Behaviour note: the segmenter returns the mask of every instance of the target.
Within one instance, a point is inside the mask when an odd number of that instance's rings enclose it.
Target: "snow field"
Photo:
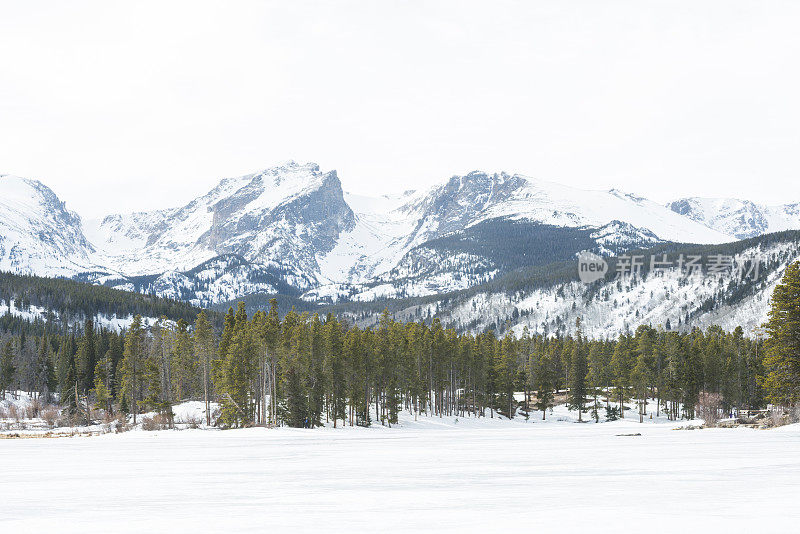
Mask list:
[[[800,425],[773,430],[731,429],[675,430],[686,423],[631,419],[598,424],[576,424],[565,408],[559,407],[542,423],[540,412],[529,420],[418,417],[403,413],[400,427],[297,429],[192,430],[124,433],[90,437],[0,440],[3,474],[0,481],[0,532],[33,532],[56,528],[61,532],[113,531],[226,532],[256,531],[287,532],[495,532],[511,530],[581,532],[606,527],[664,532],[791,532],[800,518],[796,502],[800,492]]]

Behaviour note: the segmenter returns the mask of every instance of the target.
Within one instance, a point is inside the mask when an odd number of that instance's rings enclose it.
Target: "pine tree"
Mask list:
[[[786,406],[793,406],[800,401],[800,261],[787,266],[782,279],[773,292],[768,321],[765,326],[768,337],[765,345],[766,357],[764,362],[767,374],[764,380],[764,386],[770,403]]]
[[[588,369],[586,356],[580,328],[580,317],[576,321],[576,337],[573,343],[572,354],[570,360],[570,387],[568,399],[568,406],[572,409],[578,411],[578,421],[582,423],[582,414],[585,405],[587,392],[586,379]]]
[[[97,362],[94,374],[94,387],[93,392],[95,399],[95,406],[100,409],[104,410],[111,415],[112,411],[112,402],[113,398],[111,393],[112,367],[111,351],[108,351],[104,357]]]
[[[322,415],[324,411],[329,417],[332,408],[331,403],[332,398],[325,370],[325,362],[327,355],[327,344],[326,335],[328,324],[323,324],[318,314],[314,314],[311,320],[310,329],[311,342],[308,374],[309,404],[308,414],[310,427],[322,426]],[[328,319],[332,319],[333,315],[329,315]]]
[[[286,422],[290,427],[301,428],[306,427],[306,419],[307,407],[306,398],[301,383],[301,378],[298,370],[293,367],[289,367],[286,373],[286,382],[285,389],[287,397],[286,414]]]
[[[310,426],[309,411],[309,380],[312,345],[311,334],[308,322],[308,314],[299,315],[292,309],[285,315],[281,330],[280,390],[282,394],[279,412],[283,422],[292,427],[303,428]]]
[[[481,335],[480,349],[483,356],[483,368],[485,375],[483,379],[485,404],[490,408],[490,417],[493,417],[496,403],[496,395],[498,388],[496,359],[497,355],[497,341],[493,331],[488,331]]]
[[[14,363],[13,342],[10,340],[3,345],[2,353],[0,355],[0,391],[3,395],[0,400],[4,399],[7,391],[14,382],[16,369]]]
[[[174,425],[174,415],[172,411],[172,406],[174,402],[173,387],[173,338],[167,318],[162,316],[152,327],[144,363],[144,370],[143,381],[146,393],[145,403],[160,413],[163,425],[164,420],[171,429]]]
[[[267,408],[266,403],[266,395],[269,395],[269,414],[266,422],[270,424],[277,424],[278,416],[278,374],[279,352],[281,333],[281,323],[278,310],[278,303],[276,298],[270,299],[270,309],[265,319],[262,332],[261,337],[265,346],[264,375],[266,381],[265,396],[261,401],[265,409]]]
[[[144,356],[145,334],[143,329],[141,316],[136,315],[126,335],[124,348],[123,359],[121,364],[122,376],[122,392],[133,415],[133,423],[136,424],[142,398],[144,374]]]
[[[215,358],[212,362],[211,371],[212,380],[217,388],[221,387],[223,379],[225,361],[228,355],[230,345],[232,341],[236,319],[233,307],[229,307],[224,319],[224,325],[217,349]]]
[[[535,386],[537,390],[537,396],[536,409],[542,412],[542,420],[546,420],[546,411],[552,407],[554,403],[554,396],[553,392],[554,386],[554,374],[552,368],[553,366],[551,357],[546,348],[543,350],[535,369]]]
[[[336,428],[338,419],[346,420],[346,387],[344,357],[344,342],[340,325],[330,313],[326,320],[324,333],[325,341],[325,355],[324,368],[330,390],[331,417]]]
[[[173,339],[172,348],[172,385],[175,393],[174,397],[178,402],[195,396],[200,391],[199,362],[195,357],[193,350],[192,341],[188,331],[188,324],[181,318],[177,323],[172,334]]]
[[[683,394],[681,390],[681,385],[682,349],[680,336],[674,332],[670,332],[666,334],[665,345],[665,356],[666,366],[662,382],[663,392],[659,391],[660,395],[669,402],[668,415],[669,419],[674,420],[678,418],[679,414],[679,407]]]
[[[254,412],[253,423],[259,425],[266,424],[266,403],[268,358],[266,342],[264,335],[266,329],[265,325],[267,318],[265,312],[261,310],[257,310],[253,315],[249,323],[250,333],[252,339],[254,354],[254,362],[253,360],[254,373],[251,386],[253,397]]]
[[[631,349],[631,338],[627,334],[619,337],[615,346],[611,361],[611,366],[613,371],[615,387],[619,405],[620,417],[624,418],[624,414],[625,408],[624,403],[627,397],[630,386],[630,374],[635,361],[633,353]]]
[[[416,420],[420,412],[424,411],[427,400],[425,381],[426,358],[425,327],[422,323],[410,322],[405,325],[405,334],[407,341],[407,348],[406,367],[408,375],[408,393],[410,397],[411,407]],[[475,341],[466,336],[463,340],[464,351],[471,351],[471,346]],[[472,404],[475,404],[473,387],[473,397]],[[469,344],[469,349],[465,346]]]
[[[636,364],[631,372],[631,380],[635,390],[639,406],[639,411],[640,423],[643,422],[644,408],[647,397],[647,390],[649,382],[649,371],[646,359],[645,353],[641,352],[637,357]]]
[[[77,381],[74,356],[75,352],[73,336],[63,336],[59,345],[57,360],[57,369],[56,369],[60,403],[69,416],[74,416],[78,410],[78,400],[75,394],[77,387]]]
[[[610,363],[606,351],[602,342],[597,341],[590,343],[588,362],[588,373],[586,379],[591,391],[594,401],[594,405],[592,414],[596,422],[599,422],[598,403],[598,396],[610,382],[609,372],[610,368]]]
[[[211,426],[211,404],[212,388],[211,373],[214,350],[213,330],[204,311],[200,311],[195,322],[192,341],[195,361],[198,362],[202,369],[202,387],[206,418],[206,425]]]
[[[222,367],[222,377],[220,390],[221,396],[223,425],[234,427],[246,426],[253,423],[255,398],[253,387],[257,369],[256,356],[256,345],[252,330],[248,322],[244,304],[240,302],[234,320],[233,330]]]
[[[722,381],[721,388],[723,412],[731,414],[734,408],[744,404],[744,395],[743,382],[746,372],[745,368],[743,330],[738,326],[732,334],[723,336],[723,351],[721,355],[722,373]]]
[[[35,381],[34,386],[36,390],[45,403],[49,403],[51,395],[56,386],[55,381],[55,375],[50,343],[46,335],[43,335],[39,342],[35,367]]]
[[[682,385],[682,400],[684,416],[688,419],[693,419],[695,415],[695,411],[699,398],[703,383],[703,368],[702,355],[704,344],[704,337],[703,333],[700,329],[695,327],[685,340],[684,349],[682,352],[681,373],[680,381]]]
[[[500,395],[500,401],[498,404],[498,411],[504,414],[510,419],[514,417],[514,389],[517,365],[517,351],[516,342],[512,334],[508,333],[500,343],[499,356],[496,361],[496,372],[498,388]]]
[[[110,386],[112,398],[116,401],[121,400],[121,364],[124,353],[124,336],[115,332],[110,332],[108,347],[106,354],[110,358],[111,366]]]
[[[360,329],[354,326],[347,331],[344,340],[344,357],[346,362],[347,382],[347,391],[351,406],[350,425],[369,426],[370,420],[368,399],[368,380],[362,346],[362,333]]]
[[[90,319],[85,320],[83,335],[79,343],[78,352],[75,358],[78,383],[78,388],[81,393],[86,394],[92,389],[94,380],[93,374],[97,358],[95,352],[95,334],[93,321]]]
[[[669,334],[660,329],[658,330],[653,347],[653,353],[652,362],[654,366],[652,370],[652,382],[655,388],[656,408],[656,416],[659,417],[663,399],[663,393],[665,389],[665,369],[667,364],[666,355],[666,339]]]

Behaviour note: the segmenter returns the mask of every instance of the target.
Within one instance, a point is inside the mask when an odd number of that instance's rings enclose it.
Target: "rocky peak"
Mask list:
[[[61,274],[74,271],[76,267],[85,268],[89,265],[89,256],[94,250],[83,234],[80,216],[68,209],[52,190],[39,181],[3,174],[0,178],[0,270],[46,274]]]

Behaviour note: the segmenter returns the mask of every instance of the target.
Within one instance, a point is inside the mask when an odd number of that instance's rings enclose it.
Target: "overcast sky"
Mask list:
[[[586,188],[619,188],[661,201],[681,196],[730,196],[774,203],[800,200],[800,2],[722,1],[455,2],[168,2],[51,2],[0,0],[0,172],[41,179],[83,216],[178,205],[206,191],[222,177],[245,174],[288,159],[318,162],[323,169],[337,169],[346,190],[368,194],[417,188],[474,169],[515,172]]]

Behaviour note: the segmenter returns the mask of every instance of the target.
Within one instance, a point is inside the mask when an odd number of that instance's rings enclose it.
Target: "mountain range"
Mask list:
[[[83,221],[40,181],[0,175],[0,271],[68,278],[187,301],[199,306],[211,306],[248,296],[278,294],[312,303],[368,302],[441,295],[484,285],[514,271],[573,260],[582,249],[608,256],[669,243],[717,245],[785,230],[800,229],[800,203],[769,207],[744,200],[684,198],[663,205],[619,190],[587,191],[517,174],[475,172],[446,179],[429,189],[373,198],[345,192],[335,170],[323,171],[317,164],[290,162],[255,173],[221,180],[212,190],[185,205],[170,209],[110,215],[98,220]]]
[[[800,203],[796,203],[774,206],[758,204],[748,200],[742,200],[730,198],[685,198],[671,202],[667,206],[673,211],[690,218],[708,227],[716,229],[738,239],[744,239],[774,232],[797,229],[800,218]]]

